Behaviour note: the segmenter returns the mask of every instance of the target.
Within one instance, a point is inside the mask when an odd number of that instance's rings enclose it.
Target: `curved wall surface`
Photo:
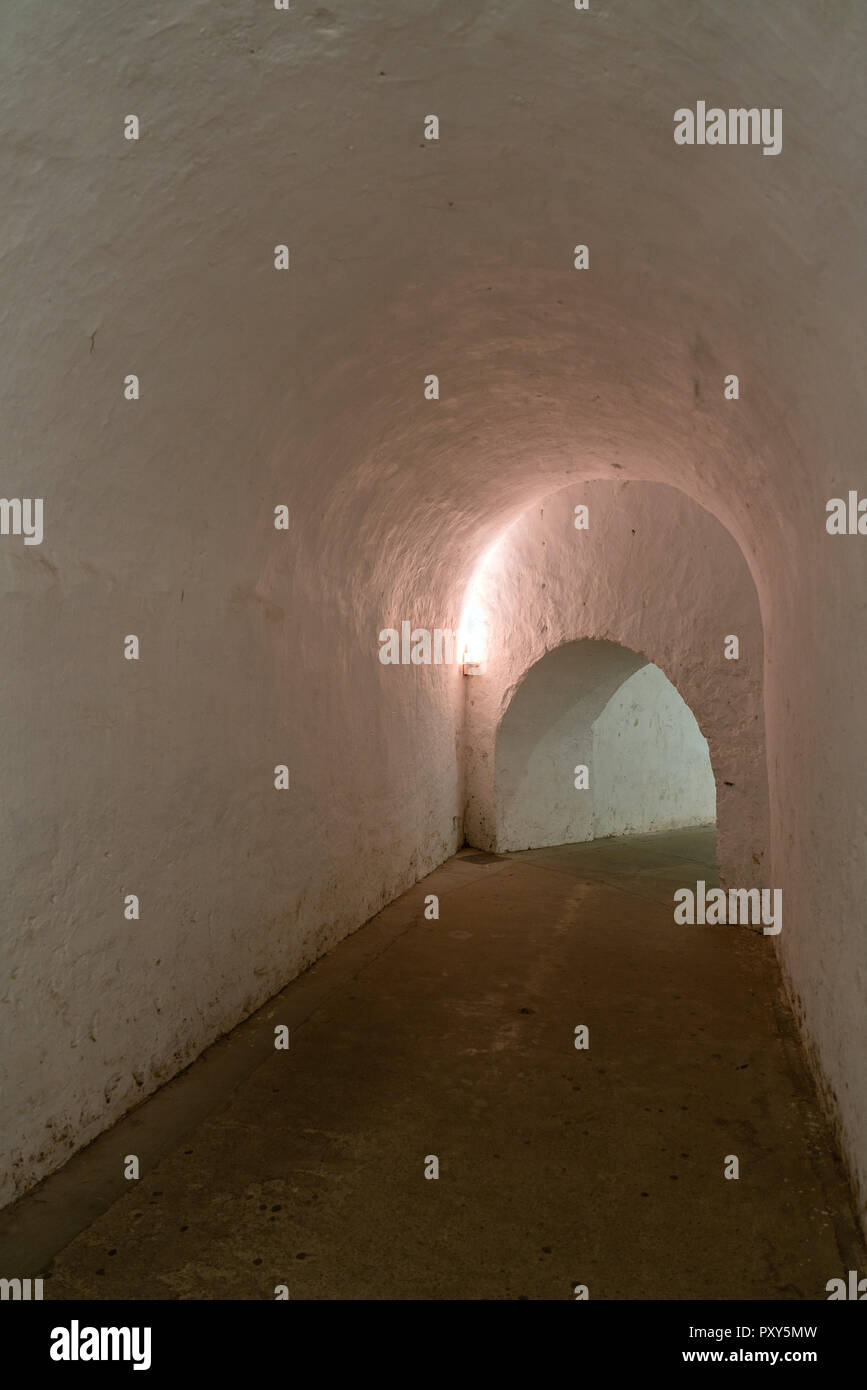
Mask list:
[[[466,678],[466,828],[469,841],[485,848],[526,848],[533,824],[516,828],[513,817],[521,814],[521,772],[543,731],[548,744],[534,763],[536,826],[544,819],[546,799],[559,807],[539,844],[593,837],[592,800],[575,791],[570,774],[576,764],[592,762],[592,725],[627,678],[652,661],[689,707],[708,748],[716,784],[719,870],[724,884],[761,887],[767,873],[768,800],[762,691],[763,653],[762,622],[754,583],[734,538],[715,519],[680,492],[660,485],[598,481],[557,491],[515,521],[488,554],[471,584],[468,606],[488,628],[487,670],[482,676]],[[567,759],[559,746],[573,707],[588,746],[586,757]],[[575,529],[576,507],[586,507],[586,529]],[[738,637],[738,659],[726,657],[730,637]]]
[[[716,822],[715,785],[707,743],[690,709],[661,671],[650,663],[628,678],[610,699],[592,727],[592,776],[593,838],[660,831]]]
[[[715,820],[715,787],[708,748],[691,711],[662,672],[639,655],[611,642],[579,639],[551,650],[533,666],[514,694],[498,729],[495,762],[496,809],[492,843],[498,851],[517,850],[711,823]]]
[[[497,732],[495,767],[495,811],[494,846],[502,852],[592,839],[595,768],[593,756],[593,725],[615,690],[643,664],[643,658],[611,642],[568,642],[543,656],[529,671],[512,698]],[[581,791],[575,788],[575,765],[588,766],[589,786]]]

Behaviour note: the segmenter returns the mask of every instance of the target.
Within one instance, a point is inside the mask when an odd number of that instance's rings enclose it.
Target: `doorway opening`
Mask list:
[[[496,849],[500,853],[715,824],[716,788],[708,745],[691,710],[666,675],[643,655],[614,642],[587,639],[568,642],[547,653],[529,669],[510,700],[497,731],[495,761]]]

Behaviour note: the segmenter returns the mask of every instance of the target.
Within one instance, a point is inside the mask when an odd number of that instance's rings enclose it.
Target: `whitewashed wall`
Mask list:
[[[592,726],[625,679],[652,660],[687,703],[707,744],[716,785],[719,868],[723,882],[737,886],[761,885],[767,873],[768,800],[762,693],[763,643],[761,618],[754,582],[734,540],[714,518],[679,492],[659,485],[600,481],[558,490],[516,520],[485,560],[471,587],[470,604],[488,626],[489,648],[486,674],[467,679],[466,826],[471,843],[501,850],[593,838],[592,796],[574,790],[571,774],[576,764],[593,762]],[[575,506],[589,507],[589,529],[574,528]],[[726,637],[738,636],[739,659],[726,659]],[[567,742],[577,737],[586,756],[574,755]]]
[[[592,793],[594,838],[714,823],[716,812],[715,784],[707,744],[690,709],[662,672],[651,663],[632,674],[610,699],[592,726]]]

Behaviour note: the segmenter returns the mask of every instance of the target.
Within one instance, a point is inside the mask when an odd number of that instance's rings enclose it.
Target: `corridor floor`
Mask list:
[[[827,1280],[865,1265],[840,1161],[813,1093],[781,993],[772,940],[743,927],[682,927],[672,921],[674,888],[713,878],[713,830],[691,830],[493,857],[466,850],[393,903],[153,1098],[0,1218],[4,1266],[46,1276],[46,1299],[273,1299],[280,1284],[296,1299],[573,1299],[574,1285],[587,1285],[590,1299],[824,1299]],[[130,1152],[142,1158],[141,1180],[124,1181],[121,1166]],[[274,1050],[275,1025],[290,1025],[289,1051]],[[439,920],[424,919],[428,894],[439,895]],[[589,1027],[589,1050],[574,1047],[577,1025]],[[739,1158],[738,1180],[723,1177],[729,1155]],[[429,1156],[439,1159],[439,1179],[424,1177]]]

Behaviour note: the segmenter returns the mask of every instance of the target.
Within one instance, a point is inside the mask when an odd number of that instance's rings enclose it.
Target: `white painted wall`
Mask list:
[[[514,696],[499,731],[496,767],[497,795],[496,847],[501,851],[517,850],[593,839],[593,723],[613,691],[642,663],[643,658],[612,642],[586,641],[567,643],[548,653],[530,670]],[[591,787],[587,790],[575,790],[574,768],[578,763],[590,766]]]
[[[708,746],[690,709],[662,672],[636,652],[611,641],[587,639],[563,642],[532,665],[513,694],[496,733],[495,779],[496,804],[486,844],[504,852],[715,821],[716,793]],[[471,757],[468,790],[471,800],[486,793],[478,762]],[[493,731],[480,728],[480,713],[474,701],[471,733],[475,748]],[[486,612],[497,641],[512,616]],[[757,808],[765,806],[760,758],[757,767],[758,785],[751,789]],[[577,766],[588,767],[589,787],[575,787]],[[556,515],[563,517],[563,498],[553,500]]]
[[[610,699],[592,726],[592,797],[594,838],[714,823],[716,806],[715,784],[707,744],[691,711],[663,673],[651,663],[630,675]]]
[[[855,3],[630,1],[586,11],[514,0],[376,0],[335,8],[188,0],[170,10],[98,0],[9,0],[0,14],[0,170],[7,220],[1,259],[3,495],[44,497],[47,535],[41,548],[0,537],[2,787],[1,1201],[48,1171],[458,843],[461,794],[456,749],[459,679],[424,668],[380,668],[375,633],[394,619],[454,626],[472,568],[506,526],[556,490],[600,478],[667,485],[634,539],[617,503],[566,603],[568,624],[529,573],[501,580],[515,630],[516,662],[495,703],[558,635],[606,637],[645,653],[677,684],[707,734],[718,779],[721,852],[739,873],[760,835],[749,815],[742,835],[733,801],[756,784],[763,669],[772,848],[755,872],[786,895],[780,950],[793,1002],[839,1124],[844,1152],[867,1198],[867,855],[867,654],[859,620],[867,541],[825,532],[826,499],[867,485],[860,102],[867,12]],[[672,111],[697,97],[783,108],[783,152],[674,146]],[[720,627],[731,631],[725,576],[745,567],[755,580],[765,637],[722,682],[706,664]],[[710,516],[709,550],[665,518]],[[119,659],[124,634],[141,632],[143,659],[135,668]],[[123,923],[121,893],[142,892],[142,925]],[[291,764],[292,789],[276,801],[270,778],[276,761]],[[125,113],[142,116],[139,144],[121,141]],[[122,401],[123,375],[141,374],[142,400]],[[291,506],[291,532],[272,530],[273,505]],[[573,271],[572,247],[590,243],[591,270]],[[440,144],[422,141],[427,113],[441,116]],[[273,246],[290,244],[291,270],[274,272]],[[723,377],[740,374],[740,401],[723,400]],[[475,781],[494,744],[487,738],[471,759]],[[440,401],[422,396],[427,373],[440,374]],[[488,804],[477,789],[469,804],[477,828]]]
[[[737,545],[717,520],[678,491],[654,484],[596,481],[558,490],[518,517],[486,557],[472,584],[469,605],[489,628],[489,653],[486,674],[466,680],[466,830],[471,843],[501,851],[592,837],[591,798],[553,794],[579,759],[559,746],[560,730],[576,731],[592,758],[592,723],[625,679],[650,660],[663,671],[691,709],[707,742],[716,782],[719,871],[724,884],[761,887],[767,872],[767,789],[762,692],[762,623],[754,582]],[[589,530],[574,529],[574,506],[589,507]],[[740,636],[739,660],[725,659],[725,636]]]

